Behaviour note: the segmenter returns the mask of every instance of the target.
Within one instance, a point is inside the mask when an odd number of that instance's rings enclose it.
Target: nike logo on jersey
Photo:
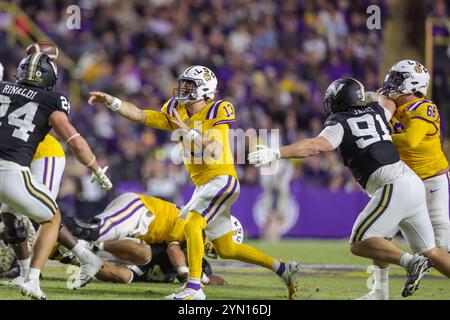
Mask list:
[[[430,190],[430,193],[434,193],[440,190],[438,189],[434,190]]]

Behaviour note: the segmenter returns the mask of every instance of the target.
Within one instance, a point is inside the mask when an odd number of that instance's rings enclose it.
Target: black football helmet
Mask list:
[[[340,112],[347,111],[351,109],[362,108],[366,106],[365,96],[365,92],[363,84],[359,81],[353,78],[346,77],[336,80],[330,84],[326,91],[324,99],[324,108],[326,113],[329,114]]]
[[[42,88],[46,90],[52,90],[56,83],[57,79],[57,69],[55,64],[53,60],[47,55],[41,52],[35,52],[25,57],[20,63],[17,69],[18,73],[17,79],[16,83],[32,86],[38,87]]]

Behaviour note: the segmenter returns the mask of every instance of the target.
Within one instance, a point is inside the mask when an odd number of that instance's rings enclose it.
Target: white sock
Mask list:
[[[407,270],[409,270],[409,266],[412,261],[414,258],[415,257],[411,254],[406,252],[401,256],[399,264]]]
[[[18,263],[20,267],[20,276],[24,277],[26,278],[28,274],[30,267],[31,258],[30,257],[22,260],[17,260]]]
[[[36,268],[30,268],[28,274],[28,279],[32,281],[39,281],[41,270]]]
[[[386,294],[389,294],[389,268],[381,269],[375,266],[373,271],[374,273],[374,280],[375,278],[374,289],[378,290]]]
[[[89,254],[89,250],[85,248],[82,244],[78,242],[70,251],[72,252],[82,265],[83,264],[87,264],[90,262],[88,252]]]

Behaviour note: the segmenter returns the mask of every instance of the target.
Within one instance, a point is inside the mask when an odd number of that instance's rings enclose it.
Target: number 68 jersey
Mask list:
[[[415,99],[404,104],[398,107],[391,121],[393,133],[392,138],[394,143],[399,151],[401,160],[405,162],[421,179],[425,179],[434,175],[448,166],[448,162],[442,150],[440,136],[440,117],[437,106],[433,102],[423,99]]]
[[[343,159],[344,164],[350,169],[353,175],[360,185],[365,189],[370,176],[377,170],[382,167],[399,162],[399,154],[393,143],[386,124],[391,117],[391,113],[375,103],[369,106],[361,109],[355,109],[344,112],[335,113],[328,117],[325,123],[325,129],[319,134],[329,140],[333,147],[338,149]]]
[[[37,87],[27,86],[6,82],[0,82],[0,159],[10,161],[26,167],[30,166],[33,157],[39,144],[45,137],[51,129],[49,119],[52,113],[56,111],[60,111],[68,114],[70,109],[70,104],[65,96],[55,92],[45,90]]]

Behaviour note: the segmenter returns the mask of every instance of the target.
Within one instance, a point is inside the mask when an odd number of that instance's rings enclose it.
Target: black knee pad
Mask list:
[[[69,229],[72,234],[79,239],[90,241],[97,241],[100,236],[100,221],[92,221],[86,222],[74,217],[65,217],[63,222],[65,226]]]
[[[3,213],[3,219],[5,227],[6,235],[8,243],[13,245],[21,243],[27,240],[28,232],[25,225],[23,220],[17,218],[14,214],[8,213]]]

